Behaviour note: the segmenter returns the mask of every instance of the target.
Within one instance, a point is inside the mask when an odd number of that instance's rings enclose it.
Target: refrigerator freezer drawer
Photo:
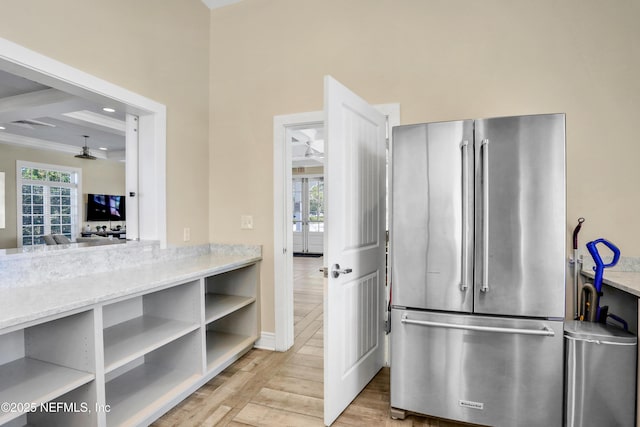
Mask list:
[[[495,426],[545,426],[563,426],[563,321],[514,319],[405,310],[393,308],[392,312],[391,361],[391,406],[399,409],[466,422]]]

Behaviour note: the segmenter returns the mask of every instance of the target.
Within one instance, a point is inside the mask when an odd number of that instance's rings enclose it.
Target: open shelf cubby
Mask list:
[[[207,371],[211,373],[219,371],[253,345],[257,338],[257,317],[258,269],[256,263],[248,266],[205,278],[205,310]]]
[[[200,324],[200,287],[198,282],[194,281],[167,289],[136,297],[112,304],[103,307],[104,330],[103,334],[104,344],[104,358],[105,372],[108,373],[150,352],[199,328]]]
[[[217,320],[237,310],[255,302],[257,297],[257,277],[258,271],[257,266],[255,264],[238,269],[205,278],[205,323],[209,323]]]
[[[110,406],[110,410],[107,414],[107,425],[111,426],[134,425],[145,425],[154,420],[158,409],[176,400],[180,400],[188,394],[189,389],[202,374],[202,365],[201,338],[200,331],[194,331],[188,334],[138,358],[133,360],[110,373],[106,379],[106,404]]]
[[[57,397],[52,401],[46,402],[42,408],[21,416],[4,425],[4,427],[91,427],[100,425],[97,418],[99,410],[96,399],[97,394],[95,381],[90,382],[72,390],[65,394]]]
[[[242,308],[222,318],[207,324],[206,339],[207,367],[209,371],[215,370],[235,355],[242,354],[244,350],[253,345],[257,338],[256,307],[255,302]]]
[[[65,395],[71,394],[84,402],[95,402],[96,398],[94,381],[96,369],[95,361],[94,318],[92,310],[80,313],[0,335],[0,402],[6,402],[15,406],[8,412],[0,412],[0,424],[11,423],[6,425],[55,425],[53,418],[62,418],[61,425],[93,425],[97,423],[95,416],[88,418],[81,413],[66,411],[64,416],[55,417],[54,413],[38,411],[32,412],[22,406],[26,403],[39,406],[53,400],[63,403]],[[82,387],[90,383],[91,386]]]

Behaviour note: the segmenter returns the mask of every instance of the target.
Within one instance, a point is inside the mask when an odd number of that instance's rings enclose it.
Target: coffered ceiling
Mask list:
[[[125,113],[120,111],[107,112],[102,109],[109,105],[100,105],[82,98],[43,85],[13,74],[0,70],[0,144],[10,144],[46,150],[60,151],[75,155],[80,153],[85,141],[84,135],[89,136],[86,140],[92,155],[102,159],[123,160],[125,147]]]

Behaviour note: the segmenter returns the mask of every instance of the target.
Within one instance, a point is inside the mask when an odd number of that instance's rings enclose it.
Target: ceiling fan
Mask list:
[[[306,141],[305,143],[307,147],[305,152],[304,155],[305,158],[312,158],[323,159],[324,157],[324,152],[317,149],[312,146],[312,141]]]
[[[74,156],[77,158],[92,160],[95,160],[96,158],[95,156],[91,155],[87,145],[87,138],[89,138],[89,136],[87,135],[83,135],[84,139],[84,145],[80,154]]]

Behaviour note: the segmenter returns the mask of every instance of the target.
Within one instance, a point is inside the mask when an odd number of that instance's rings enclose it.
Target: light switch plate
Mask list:
[[[253,216],[251,215],[242,215],[241,218],[241,229],[253,229]]]

